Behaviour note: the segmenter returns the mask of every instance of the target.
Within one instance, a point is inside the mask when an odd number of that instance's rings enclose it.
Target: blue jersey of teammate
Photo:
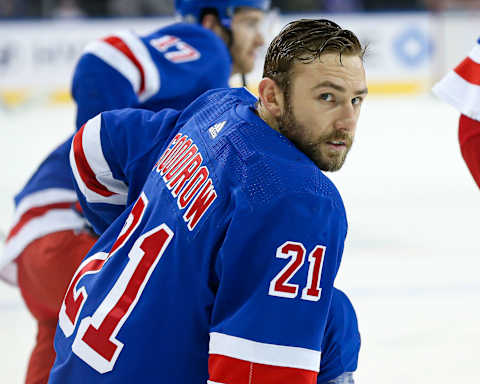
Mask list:
[[[86,48],[76,67],[73,78],[72,93],[78,107],[77,114],[77,129],[92,117],[104,111],[128,107],[141,108],[156,111],[166,107],[178,109],[184,108],[198,96],[209,89],[227,87],[231,71],[231,60],[227,45],[213,32],[197,24],[177,23],[165,27],[145,36],[138,36],[131,32],[122,32],[91,43]]]
[[[141,109],[107,112],[89,121],[75,137],[70,158],[80,199],[86,215],[99,233],[105,231],[75,273],[60,311],[55,343],[57,356],[49,383],[141,382],[203,383],[277,383],[304,384],[316,381],[320,367],[323,338],[332,296],[333,284],[341,259],[347,224],[343,203],[335,187],[313,162],[286,138],[268,126],[254,111],[256,98],[243,89],[208,91],[182,112],[164,110],[156,114]]]

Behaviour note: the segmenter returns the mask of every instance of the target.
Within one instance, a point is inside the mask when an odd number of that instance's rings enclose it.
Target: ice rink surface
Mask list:
[[[362,347],[355,381],[360,384],[425,384],[480,383],[480,371],[478,367],[478,347],[480,340],[480,248],[479,240],[480,194],[461,158],[457,138],[457,112],[429,96],[371,98],[364,105],[354,146],[343,169],[331,176],[343,196],[349,220],[349,228],[343,260],[336,282],[337,286],[347,292],[356,308],[362,337]],[[25,181],[38,162],[72,131],[74,117],[72,107],[48,108],[29,106],[15,111],[0,111],[0,156],[3,177],[0,182],[0,228],[7,229],[13,214],[12,197]],[[0,282],[0,382],[11,384],[22,383],[29,353],[35,336],[34,324],[16,289]]]

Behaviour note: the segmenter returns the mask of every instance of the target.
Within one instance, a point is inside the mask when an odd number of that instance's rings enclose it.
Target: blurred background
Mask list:
[[[272,6],[274,10],[266,21],[266,42],[284,25],[291,19],[301,17],[330,17],[346,28],[352,29],[369,48],[366,62],[370,92],[374,94],[416,94],[424,92],[467,52],[477,36],[480,17],[480,0],[272,0]],[[76,61],[86,44],[92,40],[122,29],[131,29],[139,33],[149,32],[174,20],[174,0],[0,0],[0,105],[7,108],[33,102],[61,103],[70,101],[69,92],[71,73]],[[249,83],[253,89],[261,76],[263,57],[260,53],[257,68],[249,77]]]
[[[480,0],[272,0],[274,9],[267,18],[265,29],[267,43],[288,21],[302,17],[326,17],[355,32],[368,47],[365,62],[370,95],[363,107],[354,146],[345,165],[339,173],[329,174],[341,192],[349,219],[349,229],[342,264],[335,284],[348,293],[357,311],[362,339],[359,367],[356,375],[358,384],[423,384],[480,383],[478,364],[478,346],[480,342],[480,264],[478,238],[479,192],[460,155],[457,136],[458,112],[431,96],[431,85],[465,57],[480,36]],[[0,234],[8,229],[13,217],[13,198],[45,155],[73,131],[75,113],[69,90],[74,65],[88,42],[119,30],[130,29],[141,34],[152,31],[174,21],[173,0],[0,0],[0,161],[2,173],[0,180]],[[35,328],[17,289],[0,282],[0,383],[19,384],[23,382],[28,357],[35,335]],[[246,78],[252,89],[261,77],[264,50],[259,55],[255,71]]]
[[[76,17],[86,16],[87,17],[150,16],[171,15],[174,11],[173,0],[140,0],[136,1],[120,0],[2,0],[0,7],[0,16],[5,18]],[[298,0],[294,2],[287,0],[272,0],[272,5],[282,12],[366,12],[389,11],[442,11],[454,9],[480,8],[478,0]]]

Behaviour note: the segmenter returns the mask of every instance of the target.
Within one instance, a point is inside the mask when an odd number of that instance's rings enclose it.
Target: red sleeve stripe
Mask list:
[[[466,57],[454,70],[457,74],[469,83],[476,85],[480,85],[480,64],[474,61],[470,57]]]
[[[7,241],[13,237],[29,222],[34,219],[45,214],[49,211],[57,209],[68,209],[72,207],[72,202],[59,202],[61,203],[56,203],[42,206],[34,207],[26,212],[21,216],[19,220],[14,227],[12,227],[7,237]]]
[[[140,85],[141,77],[137,67],[120,51],[103,40],[101,41],[95,41],[87,45],[83,53],[89,53],[94,55],[116,70],[125,78],[130,82],[134,93],[138,96]]]
[[[138,96],[141,103],[159,92],[160,86],[160,77],[158,69],[147,48],[145,43],[138,37],[132,33],[126,32],[116,34],[127,44],[127,45],[141,64],[144,71],[145,83],[145,88]]]
[[[13,224],[9,232],[3,251],[3,258],[0,258],[0,270],[4,263],[14,259],[34,240],[49,233],[66,230],[73,230],[80,229],[85,227],[85,220],[73,211],[71,207],[78,199],[76,194],[73,190],[58,188],[51,188],[32,193],[23,198],[16,208]]]
[[[456,72],[452,70],[440,81],[432,89],[433,93],[442,100],[448,103],[457,109],[461,113],[473,119],[480,120],[480,86],[469,82],[462,77]]]
[[[100,134],[101,124],[101,115],[98,115],[86,123],[74,137],[70,154],[70,160],[74,177],[80,190],[88,202],[93,203],[99,202],[120,205],[126,204],[128,189],[127,185],[123,181],[115,179],[109,165],[104,157]]]
[[[461,113],[473,119],[480,121],[480,44],[477,44],[468,55],[455,69],[451,71],[433,87],[432,91],[441,99],[452,105]]]
[[[160,86],[160,77],[158,69],[145,44],[139,37],[132,33],[128,32],[123,32],[108,37],[102,40],[96,41],[87,45],[84,52],[95,55],[122,74],[130,83],[140,102],[142,102],[159,92]]]
[[[260,364],[300,369],[318,372],[320,367],[321,352],[314,350],[305,348],[279,345],[263,343],[221,333],[213,332],[210,335],[209,354],[221,355]]]
[[[145,72],[141,63],[137,59],[133,53],[127,45],[123,40],[116,36],[111,36],[104,39],[104,41],[120,51],[135,65],[138,70],[140,74],[140,83],[138,91],[139,95],[145,91]]]
[[[24,213],[35,207],[44,206],[61,202],[69,202],[73,204],[78,201],[78,197],[73,189],[55,188],[48,188],[30,194],[23,198],[19,203],[15,210],[15,216],[13,221],[14,225],[20,220]]]
[[[318,373],[313,371],[294,368],[265,365],[214,354],[209,356],[209,373],[210,383],[241,384],[276,384],[280,383],[297,384],[316,384]]]
[[[64,208],[60,205],[55,207],[51,206],[44,210],[40,208],[30,218],[26,213],[26,220],[19,226],[15,229],[15,233],[11,232],[3,250],[3,256],[0,262],[0,269],[2,268],[1,264],[8,262],[14,259],[33,241],[51,233],[68,230],[79,230],[85,227],[85,219],[80,216],[73,211],[70,206],[68,208]]]
[[[87,161],[83,147],[83,136],[86,124],[84,125],[75,136],[73,140],[73,148],[76,166],[79,174],[82,180],[89,190],[90,189],[98,194],[106,197],[111,196],[114,194],[113,192],[108,190],[105,186],[99,183],[94,172]]]

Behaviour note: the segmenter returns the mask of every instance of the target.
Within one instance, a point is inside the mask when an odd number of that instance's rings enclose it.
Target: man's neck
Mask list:
[[[263,121],[273,129],[279,132],[279,126],[277,121],[271,113],[262,105],[260,101],[256,104],[255,112]]]

